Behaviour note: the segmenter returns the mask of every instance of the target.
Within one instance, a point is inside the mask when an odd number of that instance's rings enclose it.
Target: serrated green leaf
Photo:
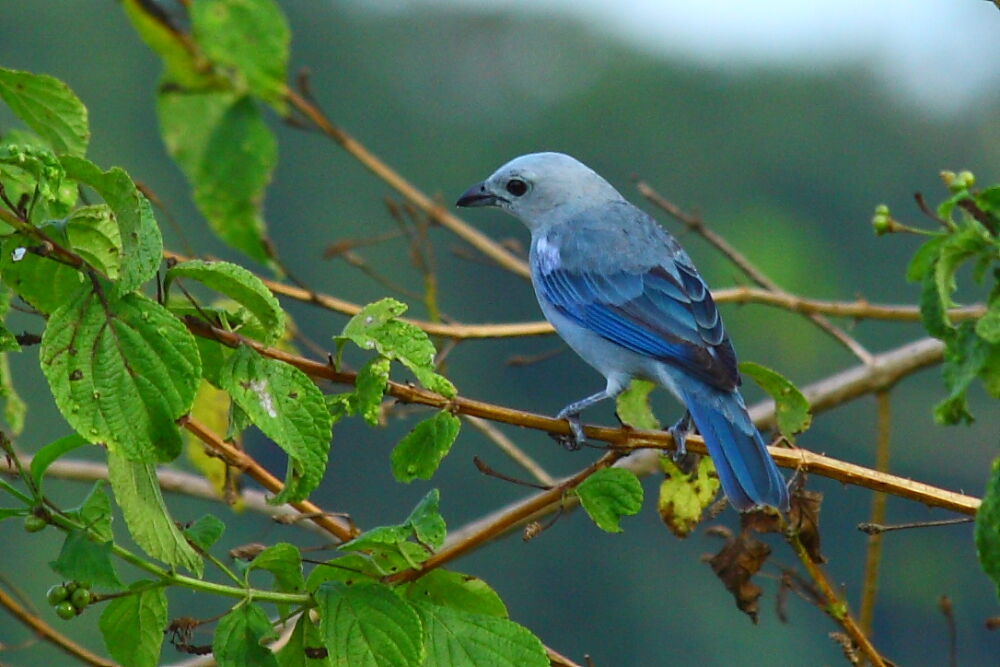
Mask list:
[[[991,304],[986,313],[976,322],[975,331],[979,337],[990,343],[1000,343],[1000,299]]]
[[[323,638],[317,625],[313,623],[308,614],[301,614],[287,643],[277,654],[278,662],[281,667],[334,667],[333,659],[325,649]],[[316,655],[317,649],[324,649],[322,657]]]
[[[944,234],[939,234],[924,243],[916,252],[911,259],[907,267],[906,274],[906,279],[910,282],[921,282],[932,270],[940,255],[941,247],[947,242],[948,236]]]
[[[975,528],[975,542],[979,561],[984,571],[991,579],[996,587],[998,597],[1000,597],[1000,457],[994,460],[982,503],[976,515]]]
[[[169,515],[162,496],[154,465],[130,461],[109,451],[108,456],[108,474],[115,496],[133,540],[150,556],[175,567],[184,567],[200,577],[203,572],[203,563],[201,558],[188,543],[183,534]]]
[[[268,502],[279,504],[303,499],[318,486],[324,475],[330,443],[332,423],[323,395],[312,380],[301,371],[285,363],[263,357],[249,347],[242,346],[229,359],[220,374],[220,384],[260,430],[282,448],[290,456],[284,490]]]
[[[419,477],[426,480],[431,478],[457,438],[460,428],[460,419],[443,409],[433,416],[419,423],[396,445],[391,454],[391,464],[393,473],[397,480],[408,483]]]
[[[390,358],[379,355],[368,361],[358,372],[355,385],[356,389],[353,395],[353,399],[350,403],[350,412],[359,413],[368,424],[375,426],[379,424],[381,413],[381,404],[388,385],[390,362]]]
[[[238,606],[219,620],[213,641],[213,653],[218,667],[278,667],[278,661],[273,652],[262,644],[277,637],[266,614],[258,605],[247,602]]]
[[[284,107],[283,99],[289,54],[290,31],[286,20],[278,5],[272,0],[201,0],[190,7],[192,30],[195,39],[207,57],[219,65],[232,69],[239,87],[245,87],[258,96],[276,105],[280,112]]]
[[[27,252],[24,248],[36,246],[37,242],[29,240],[24,236],[17,234],[4,240],[0,249],[0,276],[9,287],[28,303],[44,314],[49,314],[65,304],[78,292],[85,281],[84,276],[76,270],[49,257],[43,257],[31,252]]]
[[[51,315],[42,338],[40,353],[41,365],[61,413],[74,429],[93,443],[106,445],[110,451],[137,461],[172,460],[180,453],[181,441],[175,420],[187,413],[193,402],[200,379],[200,360],[193,337],[186,327],[161,306],[136,292],[113,300],[88,288],[82,289],[67,303]]]
[[[405,525],[411,526],[416,537],[419,542],[436,550],[443,545],[447,532],[446,523],[439,510],[440,502],[440,492],[436,488],[430,490],[416,506],[406,520]]]
[[[15,114],[37,133],[48,141],[56,152],[82,156],[86,151],[90,136],[87,109],[65,83],[51,76],[4,68],[0,68],[0,95]]]
[[[662,520],[677,537],[684,538],[700,523],[703,511],[714,501],[720,486],[714,464],[710,458],[705,457],[700,460],[697,469],[691,474],[686,474],[680,470],[674,461],[668,457],[661,457],[660,462],[666,476],[659,489],[658,509]]]
[[[168,623],[168,603],[164,588],[144,579],[130,585],[132,594],[110,600],[100,615],[99,625],[106,647],[113,658],[122,664],[132,667],[156,667],[159,663],[164,633]]]
[[[812,418],[809,401],[792,382],[774,370],[753,362],[744,362],[738,365],[741,372],[749,376],[774,399],[776,407],[776,419],[779,431],[789,441],[794,442],[795,434],[803,432],[809,428]]]
[[[193,190],[195,203],[214,231],[224,242],[259,261],[268,261],[268,254],[264,244],[266,233],[261,208],[264,192],[277,161],[277,143],[253,99],[226,92],[193,93],[166,89],[159,94],[157,107],[163,139],[168,151],[184,172]]]
[[[373,350],[384,356],[402,363],[410,369],[422,385],[431,390],[450,398],[456,394],[455,385],[434,371],[435,348],[426,333],[414,325],[395,318],[406,310],[406,305],[389,297],[366,306],[348,322],[340,336],[336,337],[338,349],[342,349],[343,343],[349,340],[365,350]]]
[[[550,663],[543,643],[526,628],[508,619],[462,612],[448,606],[440,606],[424,602],[415,602],[413,606],[417,611],[424,626],[427,639],[427,665],[489,665],[493,667],[547,667]]]
[[[636,475],[630,471],[622,468],[606,468],[598,471],[583,481],[575,490],[584,509],[598,527],[608,532],[621,532],[620,520],[622,516],[637,514],[641,508],[643,497],[643,489]]]
[[[301,554],[298,548],[288,543],[277,543],[260,552],[249,564],[249,569],[259,569],[269,571],[274,577],[276,590],[283,592],[301,592],[305,586],[305,581],[303,575]]]
[[[925,328],[930,335],[941,340],[948,340],[954,333],[954,329],[948,319],[947,314],[939,293],[933,272],[929,272],[923,279],[920,303],[921,318]]]
[[[337,582],[326,582],[319,587],[315,594],[320,618],[320,629],[328,650],[339,662],[354,667],[417,667],[423,663],[425,651],[421,621],[413,607],[383,585],[374,583],[358,583],[352,586]]]
[[[189,260],[174,266],[167,271],[164,290],[168,290],[172,281],[178,278],[188,278],[199,282],[227,296],[245,307],[258,321],[265,335],[261,341],[269,345],[281,337],[285,329],[285,315],[277,299],[258,277],[243,267],[228,262],[218,261]]]
[[[111,541],[114,537],[111,529],[112,517],[112,511],[111,502],[105,489],[106,484],[105,480],[97,480],[87,496],[75,513],[81,523],[87,528],[102,542]]]
[[[405,587],[405,597],[412,601],[419,601],[441,606],[445,606],[464,612],[502,618],[508,618],[508,611],[500,596],[484,581],[474,576],[436,568],[426,573]]]
[[[943,374],[946,387],[950,390],[948,397],[934,408],[935,420],[943,424],[971,423],[974,419],[968,409],[966,394],[968,388],[980,373],[989,358],[990,346],[975,334],[975,325],[971,322],[963,322],[957,329],[956,334],[945,343]]]
[[[12,434],[16,436],[20,435],[23,431],[27,409],[27,405],[15,390],[9,363],[9,354],[3,351],[0,355],[0,398],[3,402],[3,417]]]
[[[92,205],[75,209],[65,221],[60,223],[64,228],[70,248],[91,265],[112,280],[118,279],[120,274],[122,247],[120,232],[111,209],[108,205]]]
[[[44,473],[53,462],[73,450],[88,443],[83,437],[75,433],[52,442],[44,446],[31,458],[30,470],[35,486],[42,492]]]
[[[50,562],[50,568],[68,580],[87,582],[99,587],[114,590],[120,589],[123,585],[118,576],[111,558],[113,545],[112,541],[98,542],[92,541],[86,531],[73,530],[68,533],[59,555],[55,561]]]
[[[313,593],[325,582],[334,581],[351,584],[361,581],[375,582],[384,575],[374,564],[369,556],[361,553],[350,553],[344,556],[332,559],[323,564],[313,568],[306,580],[306,590]]]
[[[68,178],[59,160],[40,138],[28,133],[6,132],[0,150],[0,178],[7,196],[12,202],[29,201],[30,220],[36,224],[49,220],[66,216],[76,202],[78,194],[76,184]],[[10,227],[5,223],[0,223],[5,231]]]
[[[622,422],[634,428],[647,429],[659,429],[660,425],[651,408],[649,400],[649,395],[656,385],[646,380],[634,379],[626,390],[619,395],[616,400],[616,413]]]
[[[984,238],[981,229],[971,225],[948,237],[942,246],[938,260],[934,265],[934,277],[941,302],[946,309],[955,305],[951,299],[951,295],[956,289],[955,275],[960,265],[988,246],[988,240]]]
[[[208,551],[221,537],[224,533],[226,525],[223,521],[211,514],[205,514],[198,519],[192,524],[182,531],[187,540],[192,543],[199,549],[204,552]]]
[[[119,281],[115,285],[115,294],[124,294],[134,291],[154,276],[161,261],[163,249],[162,237],[149,201],[140,193],[129,175],[122,168],[114,167],[105,172],[91,162],[82,158],[62,156],[61,162],[68,176],[94,189],[104,200],[113,211],[119,230],[122,247]]]

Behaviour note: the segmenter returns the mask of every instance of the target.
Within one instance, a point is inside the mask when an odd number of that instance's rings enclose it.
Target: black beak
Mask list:
[[[486,190],[485,183],[483,182],[475,185],[468,189],[456,202],[456,206],[461,207],[482,207],[495,205],[500,198]]]

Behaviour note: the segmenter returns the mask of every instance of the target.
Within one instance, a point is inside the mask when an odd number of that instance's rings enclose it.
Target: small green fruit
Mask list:
[[[70,594],[66,587],[60,584],[56,584],[49,588],[47,592],[47,600],[50,605],[54,606],[66,600]]]
[[[77,610],[70,601],[64,600],[56,605],[55,609],[58,616],[66,621],[76,617],[78,614]]]
[[[46,520],[40,517],[34,515],[30,515],[24,518],[24,529],[30,533],[35,533],[43,530],[48,524]]]
[[[64,585],[69,593],[71,594],[77,590],[79,586],[79,583],[75,581],[71,581],[69,582],[65,582]]]
[[[84,588],[79,588],[73,592],[70,599],[73,605],[76,609],[81,611],[90,604],[92,597],[90,591]]]

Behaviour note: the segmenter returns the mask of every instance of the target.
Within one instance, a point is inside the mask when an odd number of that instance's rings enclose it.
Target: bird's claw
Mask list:
[[[692,422],[690,412],[685,412],[684,416],[668,429],[673,439],[675,445],[675,449],[672,455],[673,462],[680,462],[687,456],[686,443],[686,438],[692,431]]]
[[[566,420],[572,433],[553,435],[553,438],[568,450],[573,451],[579,450],[586,441],[586,437],[579,415],[571,413],[567,414],[560,412],[557,416],[557,418]]]

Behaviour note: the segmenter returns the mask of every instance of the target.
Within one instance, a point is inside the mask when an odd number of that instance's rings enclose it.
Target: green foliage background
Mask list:
[[[421,187],[448,202],[512,155],[549,148],[573,153],[639,201],[629,181],[636,173],[684,208],[700,208],[708,222],[792,292],[825,298],[865,297],[876,302],[916,302],[920,289],[902,278],[916,240],[872,238],[869,221],[874,203],[886,202],[899,219],[920,220],[911,192],[941,198],[937,170],[969,168],[986,184],[1000,179],[1000,92],[984,90],[973,108],[931,115],[877,80],[863,66],[815,71],[701,67],[652,57],[564,18],[455,12],[370,13],[361,4],[287,2],[293,45],[292,67],[309,66],[312,88],[327,114]],[[666,532],[649,502],[640,515],[624,520],[625,535],[604,535],[579,512],[529,544],[510,539],[463,559],[458,569],[483,577],[499,591],[513,618],[568,655],[592,654],[598,664],[663,664],[679,658],[710,664],[774,664],[774,655],[809,656],[809,664],[837,663],[839,650],[826,636],[831,623],[805,602],[789,601],[790,624],[782,624],[766,608],[756,628],[740,613],[699,556],[719,546],[700,532],[681,543]],[[88,105],[93,135],[89,156],[100,165],[120,165],[164,200],[200,252],[235,258],[200,222],[183,175],[168,157],[158,131],[154,95],[160,67],[115,4],[37,0],[0,5],[0,22],[9,28],[0,41],[0,65],[58,76]],[[267,194],[266,219],[282,256],[310,286],[362,303],[383,297],[386,290],[343,263],[323,262],[319,252],[328,241],[379,234],[394,227],[381,202],[390,190],[328,141],[272,123],[278,137],[278,164]],[[962,662],[987,665],[1000,649],[1000,637],[983,629],[982,619],[998,612],[991,586],[976,563],[970,525],[887,535],[874,640],[882,651],[902,664],[943,663],[947,630],[935,604],[942,593],[955,600]],[[441,488],[443,513],[452,528],[522,494],[521,490],[481,476],[469,463],[473,454],[504,466],[493,448],[467,428],[432,482],[394,483],[388,453],[413,423],[394,419],[383,432],[348,419],[337,426],[327,477],[314,497],[324,507],[350,510],[363,527],[396,522],[433,485]],[[978,495],[997,451],[1000,416],[977,388],[970,395],[975,424],[951,430],[933,425],[930,408],[944,396],[938,370],[907,381],[893,393],[893,471]],[[554,339],[464,343],[449,357],[449,377],[464,395],[549,413],[601,385],[600,379],[569,353],[523,369],[503,365],[509,354],[535,354],[559,345]],[[802,318],[761,306],[724,312],[742,358],[777,369],[800,385],[854,362]],[[469,322],[536,319],[539,315],[528,284],[497,269],[453,256],[454,236],[436,230],[442,311]],[[867,517],[869,493],[816,479],[810,484],[827,493],[824,534],[830,570],[856,605],[865,538],[853,526]],[[875,404],[867,398],[818,418],[800,444],[866,465],[872,463]],[[38,567],[2,568],[35,600],[56,578],[43,564],[59,549],[54,530],[27,541],[16,523],[0,525],[5,564],[37,563]],[[21,443],[29,450],[69,432],[49,402],[33,348],[11,359],[16,377],[36,380],[18,387],[34,410]],[[228,518],[227,541],[310,542],[310,537],[247,516]],[[537,433],[513,434],[554,473],[579,469],[586,454],[568,454]],[[361,250],[365,258],[401,283],[418,284],[402,243]],[[861,323],[856,336],[875,351],[921,335],[920,325]],[[290,312],[310,336],[323,342],[342,329],[346,319],[292,304]],[[736,272],[695,239],[686,245],[714,286],[731,285]],[[87,646],[101,650],[95,613],[60,627]],[[517,222],[485,213],[473,221],[497,237],[527,238]],[[40,645],[13,655],[15,665],[54,664],[54,648]],[[942,517],[906,502],[889,500],[893,521]],[[208,504],[169,498],[174,516],[191,521],[212,509]],[[83,487],[49,481],[46,488],[57,502],[77,503]],[[28,636],[12,619],[1,616],[0,637],[10,645]],[[284,460],[267,445],[250,442],[255,455],[275,470]],[[171,591],[171,616],[193,603],[194,596]],[[663,422],[671,421],[677,407],[661,395],[655,400]],[[214,599],[190,612],[203,617],[224,610],[224,601]],[[164,224],[165,245],[180,248],[176,234]],[[0,130],[12,118],[3,109]]]

